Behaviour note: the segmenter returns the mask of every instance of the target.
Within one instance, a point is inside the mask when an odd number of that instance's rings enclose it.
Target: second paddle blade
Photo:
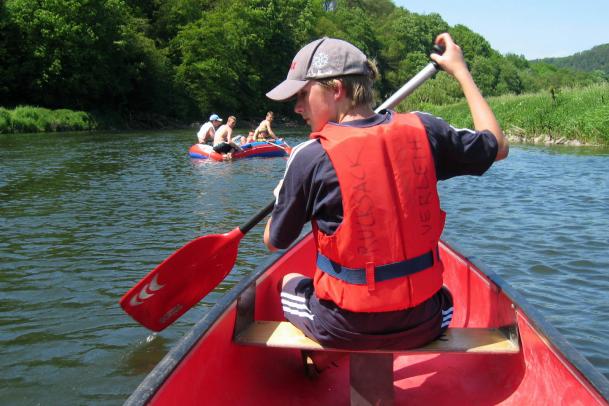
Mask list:
[[[122,308],[135,320],[146,327],[154,331],[160,331],[170,325],[216,287],[226,276],[231,270],[237,258],[239,243],[244,234],[237,228],[228,233],[219,235],[212,235],[200,237],[190,242],[175,252],[153,270],[123,296],[119,302]]]

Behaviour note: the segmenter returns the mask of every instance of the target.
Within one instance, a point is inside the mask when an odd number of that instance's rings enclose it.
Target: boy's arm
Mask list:
[[[460,84],[468,104],[473,121],[474,127],[477,131],[489,130],[496,138],[498,146],[496,161],[506,158],[509,150],[509,144],[500,127],[493,112],[476,85],[464,61],[461,49],[452,39],[448,33],[443,33],[436,38],[435,42],[445,46],[446,50],[442,55],[432,54],[431,58],[440,65],[442,69],[454,77]]]
[[[270,239],[270,230],[272,219],[272,217],[270,217],[267,222],[264,232],[263,240],[266,246],[269,251],[274,252],[278,250],[279,249],[275,247],[271,244]]]

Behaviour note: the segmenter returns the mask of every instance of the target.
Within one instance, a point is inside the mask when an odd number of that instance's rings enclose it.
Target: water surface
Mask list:
[[[200,235],[227,232],[246,221],[272,198],[272,190],[285,169],[285,159],[251,159],[222,164],[189,159],[186,151],[195,139],[193,130],[149,133],[0,135],[0,404],[22,405],[45,404],[121,404],[164,354],[226,291],[264,259],[266,252],[261,239],[262,225],[257,226],[242,240],[236,268],[218,288],[162,334],[153,334],[133,322],[118,306],[118,299],[144,275],[183,244]],[[454,179],[441,183],[442,206],[449,213],[444,238],[460,247],[465,254],[473,255],[519,290],[584,356],[609,377],[609,356],[604,348],[609,339],[607,294],[609,262],[609,151],[600,149],[513,147],[509,159],[494,166],[485,176]],[[303,130],[286,130],[282,133],[292,145],[306,139]]]

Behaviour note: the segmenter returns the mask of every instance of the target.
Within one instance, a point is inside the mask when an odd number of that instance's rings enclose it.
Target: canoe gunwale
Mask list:
[[[304,234],[287,249],[283,251],[270,254],[252,273],[246,276],[224,295],[170,350],[145,378],[126,401],[124,405],[144,405],[148,403],[172,372],[214,325],[218,321],[233,307],[237,305],[237,299],[261,277],[274,264],[293,247],[309,236],[310,232]],[[516,312],[520,311],[525,316],[525,320],[543,337],[551,349],[557,354],[565,358],[572,365],[566,365],[567,368],[573,367],[580,374],[594,387],[605,400],[609,400],[609,380],[569,343],[561,333],[545,319],[541,312],[536,309],[516,290],[497,274],[480,265],[477,258],[473,256],[469,257],[462,254],[457,245],[441,240],[442,244],[473,265],[472,270],[496,285],[513,304]]]
[[[525,315],[528,322],[541,336],[545,338],[549,347],[559,354],[566,358],[575,369],[589,381],[605,400],[609,400],[609,380],[578,351],[565,338],[554,326],[547,321],[541,312],[528,302],[524,296],[515,289],[500,276],[493,271],[491,271],[480,265],[478,258],[474,256],[465,256],[456,244],[447,242],[442,240],[443,244],[469,262],[474,265],[474,271],[486,277],[500,289],[513,304],[517,313],[520,309],[521,313]]]
[[[258,278],[263,274],[289,250],[273,253],[250,274],[246,276],[231,289],[198,321],[194,325],[162,359],[145,378],[123,405],[144,405],[148,403],[172,372],[214,325],[219,320],[236,304],[237,300],[250,286],[255,285]],[[305,234],[292,244],[290,248],[296,245],[309,234]]]

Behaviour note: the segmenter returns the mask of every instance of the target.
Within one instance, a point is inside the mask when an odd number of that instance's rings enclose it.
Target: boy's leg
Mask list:
[[[313,333],[316,329],[313,322],[314,316],[309,308],[309,299],[314,294],[313,283],[312,279],[296,273],[292,273],[284,276],[282,283],[281,296],[281,301],[285,318],[302,331],[309,337],[315,340],[315,337]],[[346,356],[347,353],[332,351],[327,352],[323,351],[302,351],[302,357],[303,363],[307,376],[314,377],[316,372],[318,373],[326,369],[337,366],[336,361]]]

